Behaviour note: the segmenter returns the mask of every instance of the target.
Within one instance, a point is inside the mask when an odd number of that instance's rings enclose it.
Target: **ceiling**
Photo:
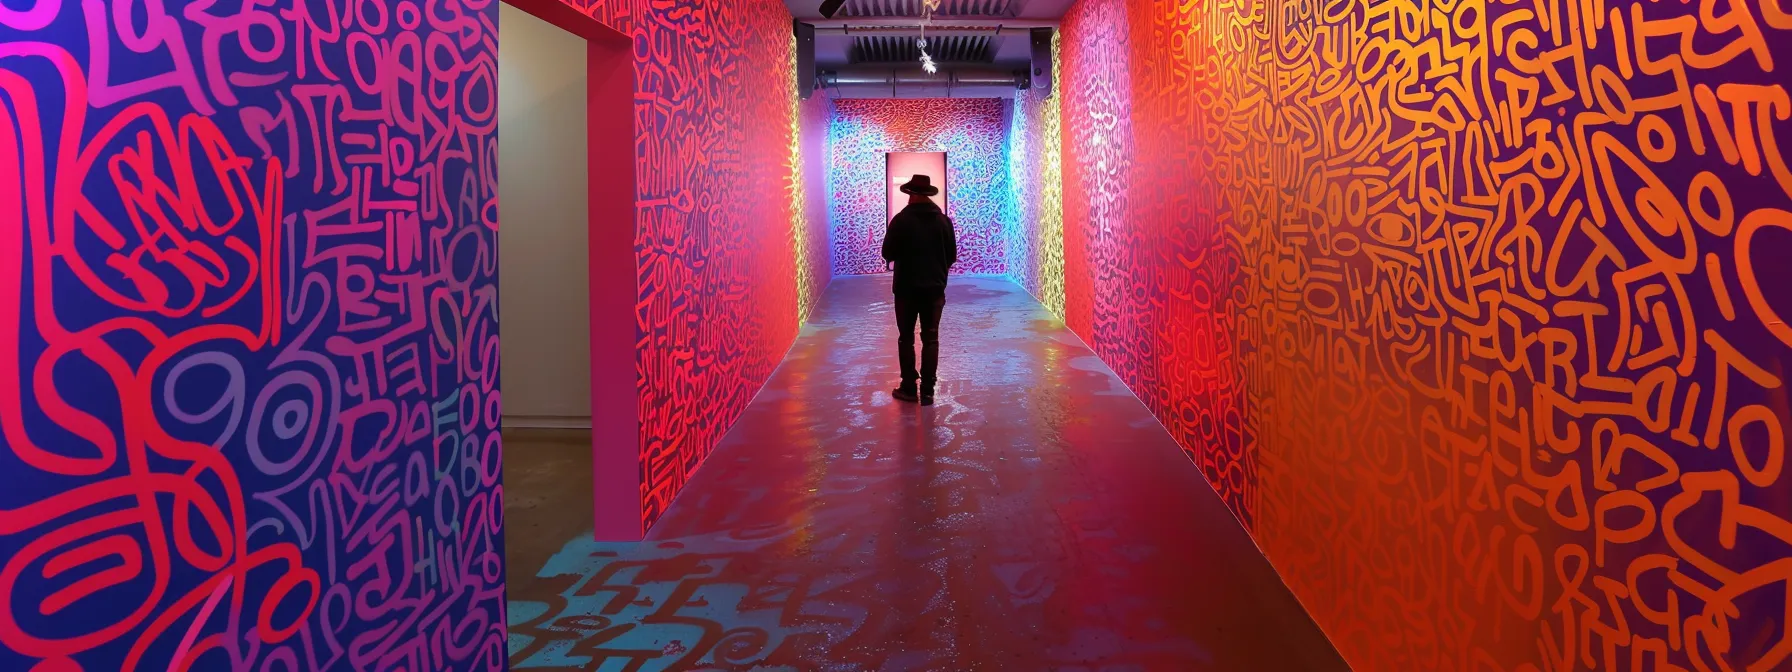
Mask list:
[[[860,36],[820,33],[815,38],[817,68],[827,69],[851,65],[909,64],[918,62],[919,54],[914,38],[886,35]],[[931,55],[943,65],[976,65],[1025,68],[1032,56],[1026,34],[981,35],[953,34],[929,38]],[[999,25],[1003,19],[1058,20],[1076,0],[943,0],[934,18],[986,21],[991,29]],[[918,25],[923,0],[848,0],[833,20],[876,19],[874,26],[883,27]],[[821,0],[785,0],[790,13],[800,21],[817,21],[823,19],[818,10]]]

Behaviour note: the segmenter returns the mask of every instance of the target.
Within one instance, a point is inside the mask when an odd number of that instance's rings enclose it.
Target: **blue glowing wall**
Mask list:
[[[828,139],[831,150],[830,190],[831,242],[834,274],[840,275],[878,273],[885,269],[880,250],[886,222],[885,154],[889,152],[947,152],[947,198],[957,230],[961,262],[953,270],[959,273],[1001,273],[1006,272],[1005,213],[1013,211],[1008,168],[1007,102],[997,99],[931,99],[897,100],[837,100]]]

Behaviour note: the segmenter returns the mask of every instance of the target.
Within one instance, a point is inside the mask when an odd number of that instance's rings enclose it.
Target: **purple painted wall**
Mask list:
[[[491,0],[377,0],[349,3],[78,2],[47,0],[0,9],[0,422],[0,669],[349,669],[492,669],[505,664],[495,242],[495,3]]]

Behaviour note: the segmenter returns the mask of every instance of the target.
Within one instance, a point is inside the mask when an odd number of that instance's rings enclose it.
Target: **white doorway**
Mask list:
[[[566,538],[558,528],[585,529],[601,540],[631,541],[641,539],[643,509],[640,489],[639,402],[636,368],[638,283],[635,248],[637,212],[635,206],[634,44],[631,38],[559,0],[504,0],[499,11],[498,101],[500,384],[506,479],[517,477],[505,501],[505,517],[559,542]],[[506,545],[533,572],[547,557],[534,554],[559,548],[521,543]],[[592,517],[569,515],[569,511],[586,507]]]
[[[591,429],[591,366],[589,225],[586,39],[505,3],[500,8],[499,119],[500,254],[501,376],[504,427]]]

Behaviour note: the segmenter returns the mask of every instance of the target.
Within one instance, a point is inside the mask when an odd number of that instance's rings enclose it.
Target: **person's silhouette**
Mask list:
[[[902,380],[892,394],[899,400],[931,405],[934,399],[939,347],[939,325],[944,305],[949,269],[958,261],[954,224],[929,197],[939,194],[927,175],[916,175],[899,189],[910,196],[908,205],[892,219],[886,231],[881,255],[894,266],[893,293],[899,333],[898,346]],[[923,344],[920,366],[917,372],[914,348],[914,331],[918,320]]]

